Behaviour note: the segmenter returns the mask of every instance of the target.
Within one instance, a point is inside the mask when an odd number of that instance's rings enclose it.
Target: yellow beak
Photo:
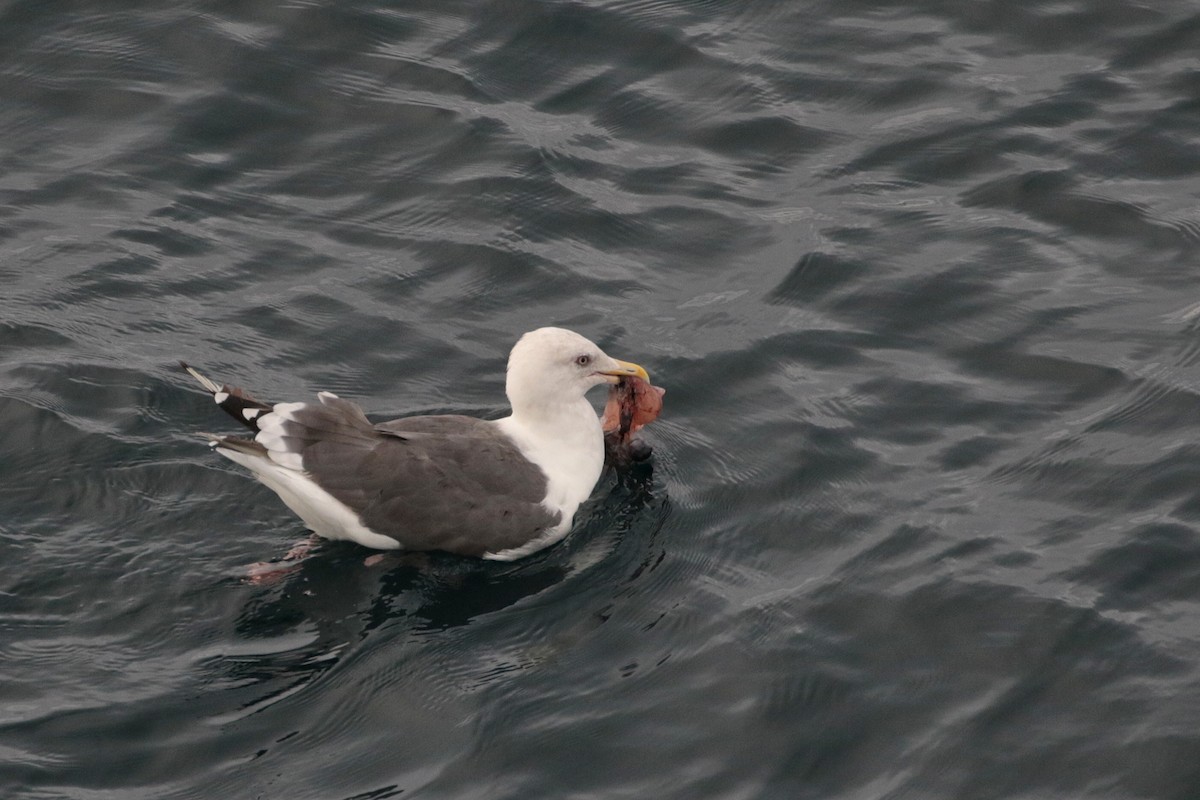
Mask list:
[[[616,360],[617,368],[606,370],[600,370],[600,374],[611,377],[610,383],[616,383],[620,377],[637,377],[645,381],[649,382],[649,376],[646,370],[641,366],[635,363]]]

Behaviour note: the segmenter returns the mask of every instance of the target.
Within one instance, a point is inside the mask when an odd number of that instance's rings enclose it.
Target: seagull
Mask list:
[[[551,546],[569,534],[577,508],[592,492],[605,466],[602,424],[585,395],[593,386],[617,383],[623,376],[650,380],[644,367],[610,357],[588,339],[564,328],[544,327],[524,334],[510,351],[505,388],[512,413],[494,421],[459,415],[414,416],[373,424],[358,405],[329,392],[317,393],[318,402],[264,403],[238,388],[216,383],[185,363],[181,365],[210,393],[218,406],[255,432],[251,437],[201,434],[219,454],[243,466],[272,491],[319,537],[350,541],[378,550],[437,551],[510,562]]]

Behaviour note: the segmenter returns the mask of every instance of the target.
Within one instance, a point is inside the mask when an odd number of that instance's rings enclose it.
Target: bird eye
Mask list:
[[[581,367],[586,367],[591,363],[592,359],[591,355],[584,354],[579,356],[574,360],[576,364]]]

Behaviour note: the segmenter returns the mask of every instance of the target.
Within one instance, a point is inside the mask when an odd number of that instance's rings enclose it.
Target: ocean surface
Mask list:
[[[1180,0],[838,0],[496,0],[175,2],[0,0],[0,798],[25,800],[499,798],[803,799],[1198,798],[1200,785],[1200,6]],[[207,448],[196,432],[237,430],[178,367],[180,358],[269,400],[300,400],[326,389],[358,402],[375,418],[434,412],[502,415],[505,356],[520,333],[549,323],[581,331],[616,356],[643,364],[667,393],[650,464],[605,477],[564,543],[511,565],[440,556],[366,563],[372,550],[326,543],[278,581],[248,582],[247,565],[278,558],[307,531],[273,494]]]

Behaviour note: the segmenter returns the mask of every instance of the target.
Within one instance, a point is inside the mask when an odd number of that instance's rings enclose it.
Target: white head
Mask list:
[[[576,403],[592,387],[602,383],[616,383],[621,376],[637,376],[648,381],[647,372],[638,365],[611,358],[590,340],[569,330],[552,327],[545,327],[524,334],[511,351],[507,368],[506,391],[515,415],[551,409],[555,406]]]

